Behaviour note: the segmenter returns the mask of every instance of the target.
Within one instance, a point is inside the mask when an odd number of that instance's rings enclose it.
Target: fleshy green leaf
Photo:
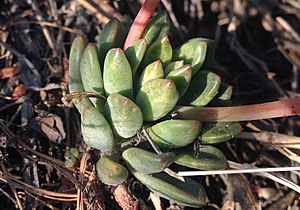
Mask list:
[[[180,61],[174,61],[168,64],[164,70],[165,74],[166,75],[167,75],[172,71],[177,69],[183,66],[184,66],[184,61],[182,60],[178,60]]]
[[[140,148],[134,147],[131,148],[127,149],[122,153],[123,160],[124,159],[129,166],[136,171],[146,174],[151,174],[161,172],[166,168],[173,162],[175,158],[175,154],[170,152],[159,155]]]
[[[98,38],[97,45],[98,50],[99,54],[99,59],[101,67],[103,66],[104,60],[108,51],[113,48],[120,47],[122,46],[122,40],[125,39],[121,36],[122,32],[122,27],[120,21],[117,19],[113,19],[106,24],[100,33]]]
[[[160,61],[161,60],[156,60],[158,61],[155,61],[146,66],[146,67],[142,73],[139,79],[137,86],[137,90],[138,90],[147,82],[153,79],[157,79],[158,78],[162,79],[164,76],[164,72],[163,67]]]
[[[128,98],[116,93],[110,94],[105,105],[105,109],[104,113],[106,118],[110,123],[114,132],[118,135],[124,138],[128,138],[134,136],[137,132],[142,126],[143,122],[143,116],[141,111],[139,107],[133,102]]]
[[[189,87],[185,94],[182,98],[181,103],[187,105],[200,106],[204,106],[208,104],[214,97],[217,93],[221,83],[221,77],[211,72],[206,71],[202,71],[193,77]]]
[[[148,175],[136,171],[132,171],[133,175],[141,182],[145,185],[152,191],[162,197],[173,201],[179,204],[187,206],[196,207],[200,207],[206,203],[207,199],[206,194],[204,188],[197,182],[193,180],[188,178],[184,178],[184,181],[175,178],[163,172],[158,174]]]
[[[192,69],[191,65],[185,65],[181,67],[170,72],[166,77],[166,79],[170,79],[174,82],[179,93],[179,96],[182,97],[187,90],[189,86],[192,76]]]
[[[176,104],[178,100],[179,96],[178,92],[174,83],[172,80],[160,79],[153,79],[146,83],[140,90],[137,95],[135,102],[141,109],[143,113],[143,117],[145,121],[151,121],[156,120],[164,116],[173,109]]]
[[[224,154],[218,149],[212,146],[208,145],[200,145],[200,147],[198,153],[199,153],[196,157],[195,153],[191,148],[179,150],[179,153],[176,158],[176,163],[190,168],[202,170],[220,170],[228,168],[228,163],[226,158]]]
[[[168,33],[170,29],[170,24],[171,26],[170,20],[166,12],[164,12],[155,16],[150,20],[145,28],[141,37],[146,39],[148,45],[151,45],[155,40],[160,39],[168,34]]]
[[[81,78],[80,71],[80,64],[81,58],[83,54],[86,44],[86,42],[82,36],[77,36],[79,37],[76,37],[72,44],[70,53],[69,58],[69,88],[70,92],[83,92],[84,90]]]
[[[114,149],[115,145],[115,141],[112,130],[111,130],[110,126],[107,121],[102,114],[93,107],[93,105],[88,105],[90,106],[85,106],[82,112],[81,119],[82,134],[84,142],[87,144],[91,147],[103,151],[110,151]]]
[[[108,185],[112,185],[115,186],[122,183],[127,180],[128,176],[128,170],[120,164],[117,162],[116,162],[107,156],[102,156],[98,161],[96,165],[97,172],[98,176],[103,183]]]
[[[119,48],[114,48],[109,51],[105,59],[104,68],[103,78],[104,82],[104,88],[107,96],[110,94],[114,93],[118,93],[129,98],[132,98],[133,94],[133,84],[132,73],[130,65],[123,51]]]
[[[84,89],[81,77],[80,68],[80,63],[84,50],[86,46],[86,42],[82,36],[77,36],[79,37],[76,37],[72,44],[70,53],[69,58],[69,89],[70,93],[77,92],[82,92],[85,90]],[[91,101],[87,98],[83,98],[80,100],[73,100],[73,102],[80,113],[82,113],[82,111],[83,107],[87,105],[91,105]]]
[[[199,134],[201,129],[201,124],[199,121],[193,120],[167,120],[156,124],[148,129],[149,134],[155,144],[164,149],[170,149],[183,147],[189,144],[195,140]]]
[[[191,64],[193,69],[193,73],[192,74],[193,76],[199,71],[205,60],[207,49],[207,45],[208,45],[207,41],[204,40],[200,38],[195,38],[189,40],[174,50],[173,56],[173,60],[184,60],[185,65],[186,64]]]
[[[157,60],[160,60],[163,66],[165,67],[171,62],[172,58],[172,50],[173,52],[171,45],[167,36],[165,36],[161,39],[159,39],[156,41],[150,46],[146,52],[143,62],[143,66],[147,65]]]
[[[128,47],[125,51],[125,54],[131,66],[133,76],[135,76],[137,70],[143,58],[147,48],[147,43],[145,39],[142,39],[135,41],[132,46]]]
[[[232,95],[233,89],[233,87],[224,83],[222,83],[219,89],[217,94],[213,99],[207,106],[227,106],[231,104],[230,99]]]
[[[241,132],[242,129],[240,124],[236,122],[207,122],[203,123],[203,128],[200,134],[201,143],[204,144],[210,144],[222,142],[234,138],[234,136]]]
[[[98,93],[104,95],[104,87],[101,70],[98,58],[97,51],[96,47],[92,44],[88,44],[85,49],[81,59],[80,66],[81,77],[84,89],[86,91]],[[101,98],[90,98],[91,101],[97,109],[101,112],[103,112],[104,105],[105,101]]]

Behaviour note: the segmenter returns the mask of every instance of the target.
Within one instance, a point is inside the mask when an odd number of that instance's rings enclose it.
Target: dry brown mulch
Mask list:
[[[154,203],[169,209],[183,209],[179,206],[154,197],[149,198],[149,191],[131,176],[125,186],[114,188],[105,186],[96,178],[94,164],[99,156],[97,152],[84,147],[80,133],[79,113],[74,109],[62,103],[61,97],[67,93],[66,73],[68,68],[68,55],[72,41],[76,35],[81,34],[93,42],[105,23],[112,17],[121,17],[125,15],[134,18],[140,6],[140,1],[92,0],[87,1],[79,0],[74,1],[58,0],[2,0],[0,8],[0,146],[0,209],[75,209],[77,205],[85,209],[121,209],[117,201],[120,197],[128,199],[124,205],[131,209],[138,206],[142,209],[154,209]],[[300,27],[299,23],[300,3],[296,0],[275,0],[257,1],[253,0],[215,1],[211,0],[203,1],[196,0],[174,1],[163,0],[158,10],[167,10],[174,25],[169,36],[174,48],[188,38],[197,37],[205,37],[215,39],[217,46],[216,55],[211,70],[222,76],[222,80],[234,86],[233,104],[249,104],[277,100],[282,98],[299,97],[300,39]],[[204,184],[210,201],[203,209],[299,209],[299,194],[275,181],[255,174],[228,176],[209,176],[198,179]],[[256,141],[236,138],[228,142],[218,145],[231,161],[258,167],[296,166],[300,164],[299,150],[276,146]],[[289,118],[271,119],[242,123],[245,131],[268,131],[295,136],[300,136],[300,122],[298,116]],[[71,170],[64,167],[64,152],[71,147],[77,147],[81,152],[76,168]],[[299,185],[299,172],[285,172],[276,174]],[[85,176],[79,174],[81,170]]]

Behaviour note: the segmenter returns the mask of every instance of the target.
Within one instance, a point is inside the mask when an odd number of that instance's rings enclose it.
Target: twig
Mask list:
[[[69,171],[68,169],[65,169],[64,164],[64,162],[62,161],[49,156],[41,153],[32,149],[22,141],[9,130],[2,121],[1,119],[0,121],[0,129],[10,138],[18,145],[19,145],[24,148],[28,151],[44,160],[51,162],[56,169],[59,170],[61,166],[62,167],[66,170]],[[88,171],[86,171],[85,176],[89,176],[92,174]],[[77,169],[75,171],[77,174],[79,170]],[[70,177],[66,177],[71,181]]]
[[[48,203],[40,199],[27,191],[25,191],[26,193],[27,194],[44,205],[53,210],[59,210],[59,209]]]
[[[51,191],[39,188],[36,187],[28,184],[18,179],[12,175],[8,173],[7,172],[7,176],[3,177],[1,176],[4,176],[0,174],[0,181],[5,182],[3,183],[8,183],[8,180],[6,179],[10,179],[13,183],[15,187],[26,191],[30,191],[30,192],[40,196],[54,200],[69,201],[74,201],[77,199],[77,195],[76,194],[72,194],[56,192]]]
[[[87,1],[85,0],[75,0],[86,9],[90,11],[93,15],[95,15],[97,19],[98,19],[100,23],[104,23],[104,24],[108,22],[109,22],[109,18],[100,13],[94,6]]]
[[[161,201],[160,196],[152,192],[151,191],[149,197],[152,202],[154,206],[155,210],[163,210],[162,206],[162,202]]]
[[[115,18],[119,19],[119,21],[122,17],[122,16],[116,9],[109,5],[110,4],[106,1],[100,0],[93,0],[94,3],[98,5],[97,6],[103,10],[106,14],[111,15]]]
[[[79,181],[82,185],[83,179],[84,181],[84,176],[87,165],[87,162],[89,158],[89,148],[87,148],[82,156],[80,163],[80,167],[79,172],[80,172],[79,177]],[[84,202],[83,193],[79,188],[77,191],[77,208],[78,210],[82,210],[84,209],[84,205],[83,200]]]
[[[164,172],[171,176],[172,177],[173,177],[183,182],[185,182],[184,177],[179,175],[179,174],[172,170],[168,168],[166,168],[165,170],[164,168]]]
[[[53,38],[50,33],[48,29],[47,28],[42,26],[42,31],[46,39],[48,44],[55,54],[56,57],[57,55],[57,53],[54,45]],[[28,0],[27,2],[30,4],[31,2],[31,5],[36,14],[36,17],[38,21],[44,21],[44,18],[42,17],[42,13],[39,8],[37,3],[36,0],[31,0],[33,1]]]
[[[17,203],[15,199],[11,197],[8,193],[1,188],[0,189],[1,194],[2,193],[16,205],[17,205]]]
[[[97,98],[101,98],[105,100],[106,100],[106,97],[103,95],[98,93],[90,92],[74,92],[67,94],[62,97],[61,99],[64,104],[67,105],[73,100],[81,100],[82,98],[93,97]]]
[[[249,168],[249,166],[248,166],[230,161],[229,162],[231,168],[237,168],[233,170],[226,170],[206,171],[186,171],[178,172],[178,175],[183,176],[196,176],[213,175],[230,174],[251,173],[257,173],[261,176],[263,176],[273,180],[274,181],[286,186],[294,190],[299,193],[300,193],[300,187],[294,183],[282,177],[279,177],[271,174],[268,172],[276,172],[291,171],[300,170],[300,167],[284,167],[264,168],[256,168],[252,166],[251,167],[253,168]]]
[[[71,33],[80,34],[80,32],[78,30],[74,29],[64,26],[58,25],[55,23],[53,23],[45,21],[27,21],[27,23],[32,24],[37,24],[43,26],[47,26],[55,28],[59,28],[60,29]],[[21,21],[11,24],[12,25],[23,24],[23,21]]]
[[[298,78],[299,74],[298,73],[300,69],[298,69],[296,65],[293,65],[292,72],[293,77],[292,75],[292,77],[291,88],[293,92],[297,92],[298,88]],[[293,118],[289,119],[288,120],[288,134],[292,136],[294,135],[295,123],[295,119]]]
[[[287,148],[277,148],[278,151],[285,156],[291,160],[296,162],[300,164],[300,156],[295,153]]]
[[[247,121],[272,118],[294,116],[300,114],[300,98],[296,98],[292,99],[288,99],[277,101],[258,104],[238,106],[226,107],[190,107],[188,106],[176,107],[172,115],[173,118],[186,119],[192,120],[211,121],[220,121],[224,122],[237,121]]]
[[[25,189],[23,190],[28,190],[38,195],[44,196],[45,197],[58,199],[61,198],[75,199],[77,196],[76,194],[72,194],[56,192],[51,191],[39,188],[28,184],[23,182],[20,180],[16,178],[10,174],[8,174],[8,176],[14,183],[18,184],[18,188]]]
[[[183,32],[182,31],[179,23],[172,9],[172,6],[170,2],[166,0],[162,0],[162,2],[168,12],[172,22],[174,25],[176,29],[181,40],[184,40],[185,37]]]
[[[24,102],[24,97],[20,97],[20,98],[13,102],[9,104],[5,104],[7,105],[1,107],[0,110],[1,111],[2,111],[11,107],[15,105],[16,105],[20,104]]]
[[[281,177],[276,176],[266,172],[264,173],[258,173],[258,175],[268,178],[285,186],[289,187],[289,188],[294,190],[299,193],[300,193],[300,187],[294,183]],[[248,164],[241,164],[230,161],[229,160],[229,164],[231,168],[240,169],[252,167],[254,167]]]
[[[204,15],[204,13],[202,5],[202,1],[194,0],[192,0],[191,4],[195,5],[195,6],[197,10],[197,16],[198,20],[202,20],[202,19]]]
[[[38,70],[37,70],[33,64],[26,56],[22,54],[14,48],[7,44],[1,41],[0,42],[0,46],[1,46],[7,50],[11,52],[18,57],[18,59],[24,62],[28,67],[32,73],[32,74],[36,77],[32,79],[35,81],[35,85],[38,86],[41,84],[41,77]]]
[[[142,131],[143,133],[151,145],[153,149],[154,149],[157,154],[161,155],[162,153],[162,152],[159,147],[155,144],[150,136],[146,130],[144,126],[142,129]]]
[[[300,42],[300,37],[299,35],[291,26],[286,20],[279,16],[276,17],[276,22],[288,32],[289,32],[294,39],[298,42]]]
[[[20,13],[22,14],[19,14],[12,18],[9,18],[9,20],[0,25],[0,29],[4,31],[5,29],[6,31],[6,28],[10,26],[16,22],[20,19],[25,19],[25,17],[33,15],[33,13],[34,13],[32,9],[26,9],[28,10],[24,10]]]
[[[290,148],[295,148],[300,149],[300,137],[292,136],[281,134],[271,132],[263,131],[261,132],[242,132],[236,136],[236,138],[247,139],[256,140],[264,143],[271,144],[275,146],[285,147]]]
[[[7,184],[8,184],[12,191],[15,197],[18,209],[22,210],[24,209],[22,204],[19,198],[17,193],[15,184],[12,181],[2,161],[4,157],[3,156],[2,152],[0,152],[0,165],[3,173],[6,179]]]
[[[273,204],[264,209],[266,210],[283,209],[293,209],[297,204],[294,206],[292,206],[292,204],[295,200],[295,197],[298,195],[293,191],[291,191],[285,194],[281,197],[277,199],[276,198],[274,202],[271,203]]]
[[[50,12],[50,13],[53,17],[54,21],[58,21],[59,13],[57,6],[57,2],[54,0],[49,0]]]

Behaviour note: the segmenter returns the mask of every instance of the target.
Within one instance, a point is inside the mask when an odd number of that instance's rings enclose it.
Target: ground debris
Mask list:
[[[131,180],[115,188],[105,186],[96,178],[95,164],[100,155],[98,151],[92,149],[88,152],[90,156],[85,162],[81,155],[73,168],[66,168],[64,164],[64,153],[73,147],[78,149],[85,148],[80,131],[80,118],[77,111],[71,106],[62,103],[61,97],[76,96],[68,94],[68,59],[71,43],[79,33],[90,40],[100,32],[104,24],[114,17],[121,18],[126,15],[134,19],[142,1],[94,0],[78,0],[74,1],[56,0],[41,1],[33,0],[5,0],[1,2],[0,17],[0,152],[2,156],[0,160],[0,210],[4,207],[8,210],[17,209],[54,209],[73,210],[79,205],[84,209],[154,209],[145,186],[131,192],[128,186],[131,182],[143,186],[139,182]],[[295,0],[268,0],[264,1],[246,0],[221,1],[211,0],[206,1],[192,0],[186,1],[162,0],[158,12],[166,9],[174,25],[169,36],[175,48],[188,38],[201,37],[215,39],[216,47],[215,59],[209,69],[219,74],[224,82],[234,86],[233,103],[237,105],[271,101],[284,98],[299,97],[300,41],[300,9],[299,2]],[[283,172],[272,176],[261,176],[257,174],[226,176],[208,176],[206,188],[210,203],[204,208],[225,210],[246,209],[282,209],[299,210],[299,195],[284,185],[282,180],[292,180],[294,185],[299,185],[299,172]],[[299,140],[296,136],[300,136],[300,121],[299,117],[255,121],[250,125],[244,125],[245,132],[239,138],[217,146],[222,149],[229,160],[244,164],[250,163],[254,167],[271,167],[294,166],[300,163]],[[158,209],[185,209],[182,206],[170,203],[163,199],[152,196]],[[143,142],[143,138],[138,138],[129,143]],[[77,97],[92,96],[86,93]],[[265,194],[259,194],[258,189],[263,190]],[[281,178],[281,183],[275,180]],[[197,177],[197,181],[204,181]],[[82,162],[79,167],[80,158]]]

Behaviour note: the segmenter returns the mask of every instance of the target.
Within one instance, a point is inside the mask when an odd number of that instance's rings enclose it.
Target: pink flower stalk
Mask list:
[[[296,98],[292,99],[288,99],[277,101],[258,104],[238,106],[226,107],[193,107],[187,106],[177,107],[173,114],[174,118],[195,120],[206,121],[221,121],[225,122],[234,121],[247,121],[264,119],[282,117],[292,116],[300,114],[300,98]]]
[[[160,2],[160,0],[145,0],[132,25],[129,32],[124,45],[124,50],[126,50],[130,45],[131,47],[132,43],[140,38],[151,16],[152,16]]]

